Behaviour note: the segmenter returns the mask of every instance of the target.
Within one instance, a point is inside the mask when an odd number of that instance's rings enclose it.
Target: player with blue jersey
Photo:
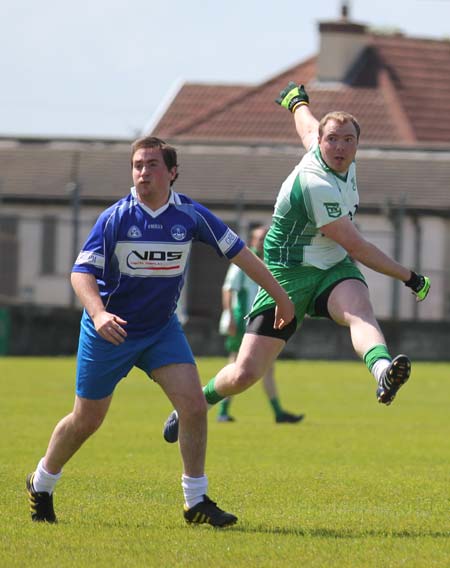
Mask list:
[[[183,465],[182,485],[184,496],[184,518],[189,523],[207,523],[219,527],[235,524],[237,517],[220,509],[207,495],[208,482],[204,470],[206,446],[206,406],[192,352],[175,313],[178,299],[183,285],[192,243],[197,240],[213,247],[219,255],[228,258],[271,294],[277,303],[276,327],[283,329],[294,318],[294,307],[287,294],[275,280],[260,259],[250,251],[236,234],[209,210],[186,196],[175,192],[171,187],[178,176],[176,150],[157,138],[147,137],[137,140],[132,147],[131,163],[134,186],[129,194],[102,213],[90,233],[72,269],[72,285],[83,307],[77,362],[76,395],[73,411],[58,423],[50,439],[47,451],[34,472],[26,478],[33,521],[56,522],[53,504],[53,490],[65,464],[81,446],[101,425],[109,408],[116,385],[134,367],[140,368],[161,387],[178,412],[180,423],[179,441]]]
[[[303,87],[291,82],[276,101],[293,113],[297,131],[307,152],[282,184],[275,205],[271,226],[265,240],[264,259],[271,272],[288,293],[296,307],[296,323],[281,330],[272,329],[274,303],[264,290],[260,290],[254,302],[247,327],[236,361],[222,369],[204,388],[206,400],[211,406],[229,395],[238,394],[256,382],[272,364],[305,316],[330,318],[338,324],[349,328],[353,346],[356,353],[365,363],[377,382],[376,395],[379,402],[386,405],[391,404],[400,388],[409,378],[411,365],[408,356],[401,354],[391,358],[385,339],[374,314],[365,280],[354,260],[373,270],[401,281],[412,290],[418,301],[425,300],[430,288],[429,277],[418,274],[397,262],[364,238],[352,222],[359,204],[355,160],[360,134],[359,124],[351,114],[338,111],[328,113],[318,122],[309,109],[309,98]],[[176,416],[173,412],[164,425],[164,438],[171,443],[176,439]]]

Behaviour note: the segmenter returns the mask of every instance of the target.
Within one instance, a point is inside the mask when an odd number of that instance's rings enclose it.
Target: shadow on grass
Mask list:
[[[327,528],[304,529],[299,527],[286,527],[266,526],[262,525],[256,526],[252,526],[239,523],[230,527],[220,528],[214,529],[219,531],[234,532],[249,534],[266,534],[321,538],[346,539],[356,539],[374,537],[387,537],[405,539],[412,539],[428,537],[432,538],[443,539],[450,538],[450,531],[402,530],[397,531],[375,530],[339,530]],[[103,521],[98,526],[112,528],[143,529],[150,530],[155,527],[152,521],[134,524],[126,521],[122,522],[118,521],[113,522]],[[189,525],[185,525],[189,530],[211,530],[210,526],[206,524],[193,524]],[[183,525],[182,524],[166,528],[165,530],[179,530]]]
[[[233,531],[248,533],[259,533],[288,535],[323,538],[348,539],[374,537],[414,538],[422,538],[426,537],[437,538],[450,538],[450,531],[422,531],[406,530],[396,531],[374,530],[338,530],[326,528],[307,529],[297,528],[257,526],[241,526],[237,525],[232,528]]]

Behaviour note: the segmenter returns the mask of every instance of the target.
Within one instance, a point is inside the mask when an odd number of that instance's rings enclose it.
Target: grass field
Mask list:
[[[449,422],[450,364],[415,363],[411,380],[389,409],[375,402],[375,383],[361,363],[279,361],[277,375],[282,402],[288,410],[306,412],[306,420],[298,425],[275,425],[260,384],[235,399],[231,408],[238,421],[231,424],[216,424],[214,410],[210,412],[207,469],[211,497],[222,507],[238,515],[238,525],[221,531],[207,526],[188,527],[182,518],[181,467],[177,446],[164,443],[160,427],[171,408],[160,389],[137,370],[119,385],[110,411],[102,428],[67,465],[54,497],[59,525],[44,525],[31,523],[25,491],[25,478],[43,454],[54,424],[72,407],[75,360],[71,358],[0,358],[1,434],[0,482],[1,488],[0,566],[93,567],[185,567],[189,566],[242,567],[450,567],[450,426]],[[198,359],[203,383],[222,365],[223,359]]]

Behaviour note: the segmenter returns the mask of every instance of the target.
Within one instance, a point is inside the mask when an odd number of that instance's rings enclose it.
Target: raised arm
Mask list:
[[[318,138],[318,121],[313,115],[309,107],[309,97],[303,85],[299,86],[293,82],[289,82],[286,88],[280,92],[280,96],[276,100],[277,103],[291,112],[294,116],[295,124],[297,132],[306,150],[309,150],[311,146]]]

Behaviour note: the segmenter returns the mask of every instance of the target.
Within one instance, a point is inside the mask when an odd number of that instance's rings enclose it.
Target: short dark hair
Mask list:
[[[144,148],[158,148],[161,150],[165,165],[169,171],[175,167],[178,168],[176,149],[161,139],[151,136],[145,136],[140,138],[139,138],[132,143],[131,150],[131,166],[133,166],[133,157],[137,150]],[[178,171],[171,182],[171,186],[178,177]]]
[[[319,123],[319,138],[321,138],[323,134],[323,130],[328,121],[334,120],[340,124],[344,124],[350,122],[354,125],[356,132],[358,142],[360,135],[360,127],[358,122],[355,117],[351,114],[343,111],[332,111],[323,116]]]

